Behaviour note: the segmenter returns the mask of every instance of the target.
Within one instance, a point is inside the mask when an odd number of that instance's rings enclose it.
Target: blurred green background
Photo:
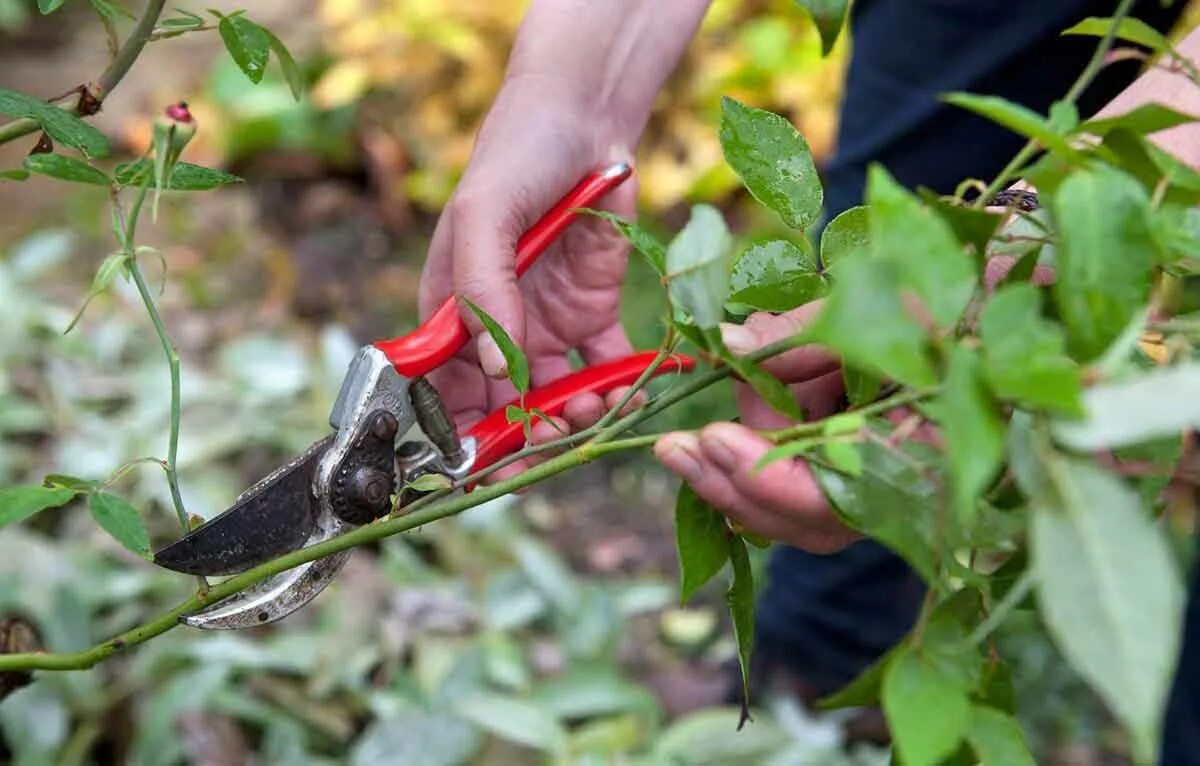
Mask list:
[[[571,764],[649,763],[884,764],[887,751],[855,738],[844,714],[814,715],[784,693],[760,693],[755,723],[735,735],[736,710],[726,698],[733,648],[719,587],[710,587],[687,609],[677,607],[671,512],[676,485],[647,458],[631,456],[578,470],[520,498],[505,498],[414,534],[356,551],[341,578],[311,606],[278,626],[232,635],[179,630],[85,672],[44,675],[0,704],[3,761],[24,764],[136,763]],[[215,192],[165,196],[157,223],[145,222],[138,240],[163,252],[161,309],[182,357],[184,407],[179,471],[188,510],[208,516],[227,506],[244,487],[324,433],[331,401],[356,345],[414,327],[416,285],[429,233],[470,151],[472,135],[496,90],[525,1],[512,0],[258,0],[247,14],[283,39],[303,66],[310,91],[298,105],[274,65],[257,87],[236,68],[212,31],[153,43],[93,121],[114,140],[118,162],[139,154],[150,140],[150,120],[165,103],[186,99],[201,127],[183,159],[236,172],[247,182]],[[0,485],[36,481],[54,471],[101,479],[129,460],[165,453],[170,394],[161,350],[132,286],[118,280],[68,336],[62,334],[112,242],[106,192],[36,177],[0,185]],[[743,242],[782,233],[743,196],[721,158],[715,127],[721,94],[786,114],[805,135],[820,162],[832,149],[846,40],[824,60],[810,22],[791,0],[716,0],[690,52],[657,103],[637,164],[644,223],[665,234],[678,228],[693,200],[719,204]],[[55,652],[82,649],[183,598],[192,581],[157,570],[118,547],[74,504],[0,532],[0,613],[26,615]],[[47,97],[96,76],[107,60],[103,31],[87,2],[70,1],[50,18],[39,15],[33,0],[0,0],[0,86]],[[1107,721],[1039,634],[1017,624],[1006,633],[1030,735],[1048,764],[1113,764]],[[654,348],[661,336],[662,297],[651,272],[635,259],[626,288],[625,323],[637,347]],[[166,484],[157,468],[139,466],[117,488],[141,508],[157,544],[177,534]],[[661,425],[732,416],[728,387],[718,387]],[[0,146],[0,169],[18,166],[31,140]],[[157,284],[162,266],[148,258],[142,266]]]

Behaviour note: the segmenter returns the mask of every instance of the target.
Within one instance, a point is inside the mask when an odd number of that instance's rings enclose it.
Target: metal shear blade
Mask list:
[[[313,493],[313,479],[318,465],[333,440],[331,435],[315,443],[302,455],[258,482],[240,496],[230,508],[156,553],[153,562],[167,569],[194,575],[226,575],[239,573],[304,545],[315,528],[319,511],[317,500]]]

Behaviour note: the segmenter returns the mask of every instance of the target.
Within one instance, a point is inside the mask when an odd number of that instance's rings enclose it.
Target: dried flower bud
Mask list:
[[[189,111],[187,103],[183,101],[167,106],[164,111],[166,117],[176,122],[189,123],[193,122],[193,117]]]
[[[41,644],[36,631],[32,624],[19,617],[0,618],[0,653],[5,654],[27,653],[41,651]],[[33,674],[28,671],[8,671],[0,673],[0,699],[4,699],[13,692],[31,683]]]

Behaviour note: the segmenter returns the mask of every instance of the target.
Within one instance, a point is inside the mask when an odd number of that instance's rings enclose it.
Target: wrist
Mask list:
[[[506,85],[526,80],[548,87],[546,99],[559,98],[570,109],[601,126],[614,140],[635,144],[649,117],[658,92],[681,59],[711,0],[674,0],[664,3],[635,0],[606,0],[600,3],[582,0],[534,0],[519,30],[506,73]]]

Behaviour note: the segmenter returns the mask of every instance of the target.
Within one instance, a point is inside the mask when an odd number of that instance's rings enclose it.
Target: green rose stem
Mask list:
[[[135,237],[138,219],[147,195],[151,177],[148,172],[143,178],[128,216],[121,216],[117,192],[113,191],[113,204],[124,223],[119,231],[121,239],[120,245],[126,257],[126,269],[133,280],[154,327],[168,361],[170,373],[171,401],[168,452],[165,469],[175,511],[184,534],[188,532],[190,526],[178,483],[177,459],[181,414],[181,385],[179,356],[167,333],[165,326],[144,276],[136,260]],[[201,594],[207,590],[209,584],[202,575],[197,578]]]
[[[665,393],[646,406],[615,421],[589,442],[535,466],[512,478],[479,488],[468,494],[446,497],[443,491],[439,497],[428,496],[408,507],[405,514],[360,527],[330,540],[292,552],[214,585],[153,619],[83,651],[71,653],[27,653],[0,655],[0,671],[27,670],[72,670],[89,668],[117,652],[155,637],[177,626],[181,617],[224,599],[270,576],[315,559],[413,529],[459,513],[607,455],[651,446],[661,435],[657,433],[600,442],[601,436],[611,440],[611,434],[630,429],[669,406],[729,376],[732,371],[726,366],[702,374]],[[746,356],[751,360],[758,361],[805,344],[803,336],[796,336],[770,345]],[[917,398],[912,392],[904,392],[863,408],[859,412],[882,411]],[[806,426],[819,429],[820,421]]]

